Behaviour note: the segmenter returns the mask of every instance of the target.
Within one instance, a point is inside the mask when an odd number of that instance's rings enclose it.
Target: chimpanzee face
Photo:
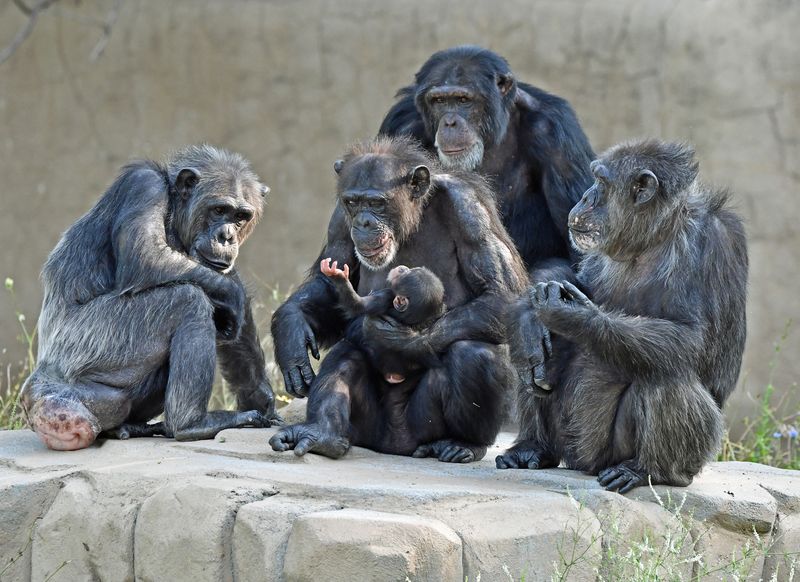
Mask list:
[[[175,226],[187,253],[209,268],[226,274],[233,268],[241,245],[249,235],[262,213],[263,200],[270,188],[262,184],[239,157],[232,155],[222,159],[196,159],[194,166],[180,169],[175,178],[174,189],[177,199],[173,202]]]
[[[394,294],[392,316],[405,325],[417,325],[441,315],[444,310],[444,288],[440,279],[431,271],[424,267],[418,267],[410,268],[404,265],[400,265],[393,268],[387,276],[387,281]]]
[[[422,116],[428,133],[434,141],[440,161],[445,168],[457,168],[472,171],[481,165],[486,149],[498,144],[504,138],[509,116],[505,98],[515,86],[511,73],[495,71],[483,58],[479,57],[465,58],[454,63],[450,60],[431,67],[420,81],[415,100],[417,108]]]
[[[658,222],[654,220],[661,213],[654,206],[659,205],[656,196],[659,190],[659,183],[654,173],[643,167],[627,167],[625,160],[602,159],[591,162],[590,168],[596,181],[585,193],[569,214],[568,223],[570,238],[575,248],[584,253],[596,251],[611,255],[619,254],[625,250],[615,248],[620,240],[636,241],[645,240],[637,231],[640,222],[643,228],[657,226]]]
[[[350,232],[358,260],[367,268],[377,270],[384,268],[392,262],[400,246],[408,235],[415,230],[420,218],[422,199],[430,188],[430,172],[424,164],[409,168],[398,159],[390,155],[364,154],[348,160],[335,162],[334,168],[339,175],[338,202],[345,212],[350,226]]]

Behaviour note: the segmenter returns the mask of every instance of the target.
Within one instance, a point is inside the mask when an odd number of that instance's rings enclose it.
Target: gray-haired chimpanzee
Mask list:
[[[569,245],[566,216],[592,182],[589,166],[594,154],[574,112],[567,101],[533,86],[516,80],[506,60],[493,52],[477,46],[460,46],[435,53],[419,68],[413,84],[400,90],[397,102],[386,115],[378,132],[388,135],[412,135],[421,141],[428,151],[436,154],[445,169],[457,168],[477,172],[489,180],[496,194],[498,207],[503,222],[529,270],[532,282],[560,279],[574,280],[573,269],[580,257]],[[537,386],[547,389],[544,364],[549,338],[536,319],[523,314],[519,325],[528,366],[520,371],[523,381],[533,389]]]
[[[419,331],[426,330],[445,313],[444,297],[445,291],[441,280],[431,271],[424,267],[410,268],[404,265],[399,265],[390,270],[386,280],[388,287],[375,291],[364,297],[358,295],[349,279],[349,267],[346,263],[340,270],[336,261],[326,258],[320,265],[321,272],[328,277],[333,284],[339,300],[338,306],[348,320],[354,320],[362,316],[388,318]],[[385,381],[391,384],[403,383],[409,375],[439,364],[439,360],[430,358],[421,362],[414,360],[414,355],[403,351],[382,349],[383,331],[371,325],[364,326],[362,320],[348,326],[346,338],[367,354],[370,364],[383,374]]]
[[[569,226],[573,243],[585,254],[577,278],[585,293],[567,281],[536,284],[522,309],[532,311],[553,333],[553,364],[548,372],[553,391],[541,399],[523,391],[520,405],[521,431],[517,444],[496,460],[498,468],[547,468],[563,462],[569,467],[598,475],[602,486],[623,493],[648,482],[687,486],[719,447],[723,426],[722,406],[735,385],[739,373],[746,332],[745,307],[748,264],[745,234],[741,220],[727,206],[728,193],[706,189],[697,180],[698,167],[693,150],[684,145],[651,140],[619,144],[590,165],[596,181],[570,213]]]
[[[278,451],[293,449],[298,456],[310,451],[338,458],[353,444],[395,454],[438,457],[441,461],[466,462],[482,457],[499,430],[505,407],[504,394],[513,381],[502,316],[515,294],[523,292],[526,280],[524,267],[496,212],[491,191],[478,175],[456,171],[448,174],[410,138],[381,138],[355,146],[334,166],[338,174],[337,204],[328,227],[327,243],[317,263],[327,256],[341,265],[353,265],[348,274],[360,296],[385,287],[387,275],[396,265],[425,266],[443,283],[446,313],[427,330],[415,330],[386,318],[363,318],[363,332],[381,340],[376,349],[384,349],[387,338],[402,337],[403,351],[416,361],[439,356],[443,365],[424,370],[398,384],[391,384],[372,366],[364,352],[346,338],[347,322],[338,308],[339,299],[331,280],[317,269],[273,315],[272,329],[276,356],[290,393],[309,396],[307,422],[280,429],[269,442]],[[308,349],[318,358],[318,345],[333,345],[315,378],[309,363]]]
[[[204,145],[190,147],[174,155],[165,166],[148,160],[128,165],[92,209],[67,230],[47,260],[43,270],[44,298],[39,324],[38,365],[23,387],[21,401],[31,427],[51,449],[70,450],[88,447],[99,434],[121,438],[161,434],[181,440],[211,438],[222,429],[248,425],[266,428],[274,417],[274,400],[248,299],[233,266],[240,248],[262,214],[263,199],[268,191],[242,156]],[[237,397],[239,411],[207,411],[218,354],[223,374]],[[145,424],[163,411],[164,423]]]

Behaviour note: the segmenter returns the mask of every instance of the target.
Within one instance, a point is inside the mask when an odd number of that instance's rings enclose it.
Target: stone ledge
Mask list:
[[[724,564],[735,548],[753,540],[754,531],[777,552],[796,552],[800,535],[800,473],[745,463],[713,463],[687,488],[640,488],[625,497],[603,491],[592,477],[563,469],[536,471],[497,471],[493,457],[510,444],[514,435],[504,432],[482,462],[462,465],[384,455],[357,448],[337,462],[313,454],[302,458],[270,450],[266,442],[275,429],[224,430],[214,441],[183,443],[158,438],[103,442],[86,450],[66,453],[47,451],[30,431],[0,431],[0,580],[174,580],[354,580],[451,580],[500,579],[548,580],[565,552],[585,556],[570,569],[568,580],[593,580],[605,566],[601,556],[613,537],[631,542],[668,531],[676,523],[669,504],[683,504],[683,514],[697,520],[692,532],[707,561]],[[778,558],[755,557],[752,579],[784,567]],[[687,575],[696,567],[686,560]]]

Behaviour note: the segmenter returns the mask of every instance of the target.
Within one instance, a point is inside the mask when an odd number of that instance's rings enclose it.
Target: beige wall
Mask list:
[[[772,347],[787,319],[800,317],[799,219],[800,59],[795,33],[800,29],[800,4],[791,0],[751,1],[716,0],[671,2],[656,0],[447,1],[305,0],[281,1],[125,0],[105,53],[94,63],[88,58],[101,33],[85,19],[105,16],[113,1],[63,0],[42,16],[32,36],[0,70],[0,275],[15,277],[20,307],[32,318],[41,301],[37,272],[62,231],[91,205],[126,159],[161,155],[188,142],[206,141],[244,153],[272,188],[266,216],[241,257],[242,270],[252,281],[284,287],[299,282],[321,244],[334,190],[331,163],[349,141],[374,134],[397,88],[410,81],[415,70],[433,51],[460,43],[482,44],[506,56],[518,77],[570,99],[597,151],[621,139],[644,135],[691,140],[698,149],[704,178],[731,187],[748,222],[752,265],[749,310],[750,334],[744,369],[749,376],[746,388],[755,393],[765,384]],[[800,374],[800,330],[795,329],[787,342],[775,383],[785,390]],[[8,297],[0,297],[0,344],[15,353],[16,325]],[[9,41],[23,20],[10,0],[0,0],[0,46]],[[744,389],[733,400],[738,411],[752,407]]]

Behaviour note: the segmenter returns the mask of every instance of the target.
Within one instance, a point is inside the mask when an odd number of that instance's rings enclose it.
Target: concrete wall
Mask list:
[[[798,320],[800,217],[798,155],[800,148],[800,58],[795,35],[800,26],[800,4],[789,0],[751,1],[716,0],[675,2],[630,0],[608,2],[573,0],[487,2],[478,0],[377,2],[373,0],[323,1],[125,0],[104,54],[93,63],[89,57],[102,32],[89,19],[105,17],[113,0],[62,0],[42,16],[32,36],[0,70],[0,274],[15,277],[19,307],[31,317],[37,313],[41,295],[36,273],[62,231],[90,206],[128,158],[162,155],[188,142],[206,141],[243,152],[273,190],[264,220],[241,257],[242,270],[251,280],[284,288],[299,282],[321,245],[333,198],[332,162],[349,141],[374,134],[395,93],[433,51],[460,43],[482,44],[506,56],[518,77],[570,99],[597,151],[625,138],[646,135],[689,140],[698,147],[703,177],[731,187],[748,224],[752,265],[749,310],[750,335],[744,369],[749,379],[732,404],[739,411],[753,410],[747,391],[757,394],[766,382],[773,345],[790,317]],[[800,331],[794,330],[784,345],[784,357],[774,377],[779,389],[787,390],[800,372]],[[16,355],[16,324],[8,297],[0,298],[0,344]],[[9,41],[24,20],[10,0],[0,0],[0,46]]]

